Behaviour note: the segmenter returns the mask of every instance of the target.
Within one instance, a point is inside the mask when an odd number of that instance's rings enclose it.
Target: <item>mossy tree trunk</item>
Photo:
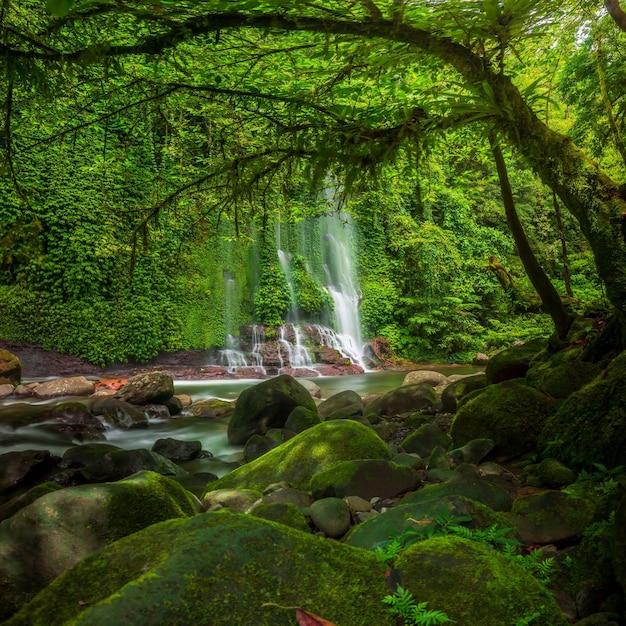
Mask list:
[[[535,256],[524,230],[516,209],[505,160],[500,146],[497,142],[494,133],[490,133],[489,140],[496,166],[507,222],[516,245],[518,253],[528,277],[542,300],[543,308],[551,317],[554,323],[557,336],[561,339],[565,340],[573,319],[566,310],[556,289]]]

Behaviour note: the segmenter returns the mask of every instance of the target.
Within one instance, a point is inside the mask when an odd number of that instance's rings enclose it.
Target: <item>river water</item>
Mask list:
[[[212,452],[212,457],[187,463],[183,466],[190,472],[212,472],[220,477],[232,470],[242,460],[242,447],[228,444],[226,434],[229,419],[206,419],[189,416],[182,416],[169,419],[152,419],[149,428],[129,430],[111,429],[106,432],[107,442],[125,449],[151,449],[156,440],[169,437],[181,440],[200,440],[203,450]],[[0,454],[16,450],[48,450],[52,453],[61,456],[67,448],[78,443],[66,434],[54,432],[46,423],[25,424],[16,429],[3,420],[3,414],[16,402],[0,400]],[[401,385],[407,372],[379,371],[359,375],[311,378],[307,379],[320,387],[323,400],[341,391],[350,389],[362,396],[386,392]],[[258,380],[175,380],[175,393],[188,394],[195,401],[207,398],[219,398],[227,400],[235,400],[243,390],[262,381]],[[439,371],[447,375],[475,373],[479,368],[467,366],[429,366],[428,369]]]

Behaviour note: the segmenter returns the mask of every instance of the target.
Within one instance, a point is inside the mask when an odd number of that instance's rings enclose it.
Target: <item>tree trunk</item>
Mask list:
[[[490,133],[489,140],[496,166],[507,222],[515,242],[520,259],[529,278],[541,299],[544,309],[552,318],[557,336],[562,340],[565,340],[573,319],[566,310],[557,291],[538,261],[531,247],[517,213],[507,171],[506,163],[501,149],[495,139],[494,133]]]

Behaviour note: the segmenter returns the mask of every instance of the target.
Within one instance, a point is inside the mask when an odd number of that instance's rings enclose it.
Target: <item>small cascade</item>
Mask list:
[[[252,328],[253,343],[251,355],[253,365],[261,371],[259,372],[264,375],[267,373],[263,364],[263,359],[262,348],[265,341],[265,335],[264,330],[255,324]]]
[[[341,334],[333,329],[319,325],[312,325],[319,335],[320,345],[332,348],[341,354],[345,358],[349,359],[353,363],[359,364],[365,371],[365,367],[362,362],[362,346],[357,346],[352,336],[345,334]]]
[[[286,363],[293,369],[301,369],[303,368],[312,369],[314,365],[310,350],[304,345],[303,340],[304,336],[302,330],[299,325],[290,325],[293,333],[293,342],[287,339],[288,327],[284,325],[280,327],[278,343],[280,347],[279,351],[280,369],[284,368]],[[286,353],[286,360],[282,354],[282,348]]]

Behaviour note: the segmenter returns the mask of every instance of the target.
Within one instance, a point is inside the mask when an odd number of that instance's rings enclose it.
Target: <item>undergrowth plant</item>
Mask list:
[[[427,603],[425,602],[416,603],[414,598],[411,592],[399,586],[398,586],[394,594],[383,597],[383,603],[388,604],[390,612],[402,621],[405,626],[435,626],[439,624],[447,624],[456,623],[455,620],[450,619],[443,611],[426,609]]]
[[[455,536],[480,543],[496,550],[506,557],[531,573],[544,589],[549,583],[555,557],[545,557],[539,549],[525,553],[521,551],[522,543],[511,537],[513,528],[500,528],[495,524],[484,529],[477,528],[473,529],[463,526],[463,522],[469,522],[473,518],[466,516],[452,516],[449,511],[444,509],[430,520],[418,520],[408,518],[415,526],[377,546],[375,550],[378,559],[392,566],[395,561],[404,550],[414,543],[438,536]],[[411,625],[426,626],[453,622],[443,611],[427,610],[425,602],[417,604],[410,592],[398,586],[394,594],[383,599],[394,615],[402,619],[404,624]],[[516,621],[515,626],[527,626],[542,615],[536,612]]]

